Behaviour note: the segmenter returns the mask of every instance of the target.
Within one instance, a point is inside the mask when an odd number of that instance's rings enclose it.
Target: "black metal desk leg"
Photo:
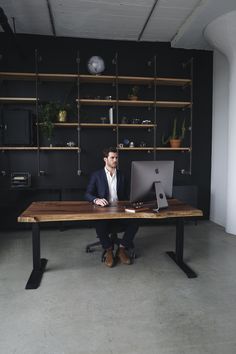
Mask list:
[[[40,233],[39,224],[37,223],[33,223],[32,226],[32,243],[33,263],[33,269],[26,285],[25,289],[37,289],[40,285],[41,280],[46,267],[47,261],[47,259],[41,259],[40,256]]]
[[[179,267],[186,274],[188,278],[195,278],[198,276],[197,275],[183,260],[184,240],[184,218],[177,218],[176,221],[176,251],[174,252],[170,251],[166,253],[170,256],[170,257]]]

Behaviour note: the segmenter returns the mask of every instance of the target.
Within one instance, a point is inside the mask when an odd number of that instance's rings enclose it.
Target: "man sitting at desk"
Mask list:
[[[103,153],[105,167],[97,172],[93,173],[89,182],[85,196],[86,200],[92,202],[99,207],[105,207],[112,203],[114,203],[119,200],[127,200],[127,185],[125,182],[124,175],[117,168],[118,156],[116,148],[111,147],[104,150]],[[138,224],[136,220],[128,219],[124,219],[120,220],[100,220],[96,221],[96,226],[95,226],[97,235],[100,240],[102,247],[106,250],[105,259],[105,265],[109,267],[114,267],[113,245],[109,236],[113,227],[119,222],[118,228],[123,230],[124,234],[119,246],[117,254],[118,259],[124,264],[131,264],[131,260],[127,252],[128,249],[134,248],[133,241],[138,229]]]

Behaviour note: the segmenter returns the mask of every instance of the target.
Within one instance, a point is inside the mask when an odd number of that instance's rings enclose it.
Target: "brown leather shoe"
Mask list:
[[[119,247],[117,254],[117,256],[121,263],[128,265],[132,264],[131,263],[131,260],[129,256],[128,256],[126,251],[124,247]]]
[[[106,249],[105,260],[104,262],[106,266],[111,268],[112,267],[114,266],[114,262],[113,251],[112,249],[108,249],[107,251]]]

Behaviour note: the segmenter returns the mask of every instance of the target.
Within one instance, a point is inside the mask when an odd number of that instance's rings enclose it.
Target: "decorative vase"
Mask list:
[[[170,146],[173,148],[179,148],[181,145],[181,139],[170,139]]]
[[[67,120],[67,111],[65,110],[60,110],[58,113],[58,122],[63,123],[65,123]]]

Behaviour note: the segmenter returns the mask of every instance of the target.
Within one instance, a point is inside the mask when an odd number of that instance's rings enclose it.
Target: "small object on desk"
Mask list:
[[[126,208],[125,206],[125,212],[132,213],[143,212],[150,211],[148,212],[152,211],[152,209],[148,207],[142,207],[138,208],[132,207],[128,207]]]
[[[150,212],[156,207],[156,203],[154,202],[145,202],[147,203],[142,202],[138,202],[136,203],[131,203],[130,205],[126,206],[125,207],[125,212],[135,213],[139,212],[143,212],[147,211]]]

